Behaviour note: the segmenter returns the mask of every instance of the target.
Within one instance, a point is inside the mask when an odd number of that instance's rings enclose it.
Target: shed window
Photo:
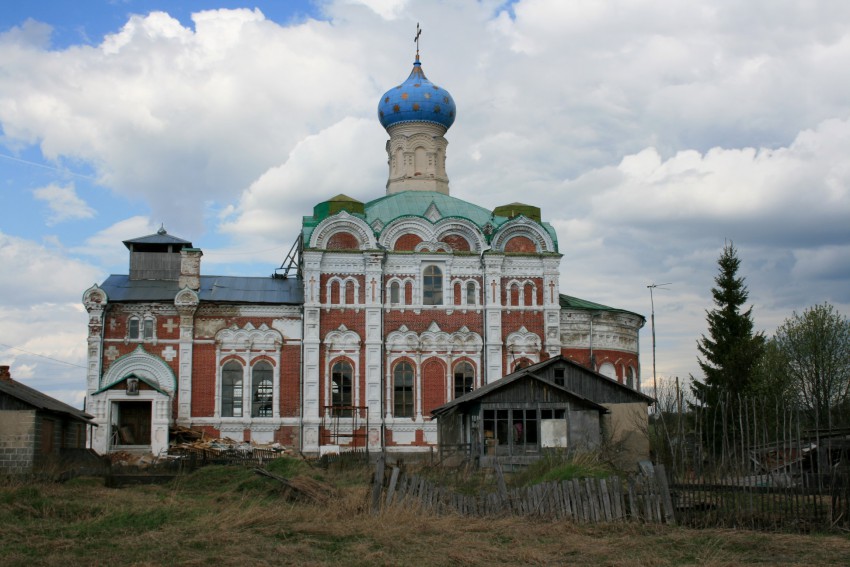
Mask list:
[[[222,370],[221,403],[221,417],[242,417],[243,378],[243,368],[237,361],[230,361],[224,365]]]
[[[565,386],[565,368],[554,368],[554,381],[556,385],[561,386]]]
[[[460,362],[455,366],[454,373],[454,398],[457,398],[473,390],[474,386],[474,373],[472,365],[468,362]]]
[[[413,392],[414,372],[412,366],[406,362],[401,362],[395,366],[393,373],[394,389],[393,412],[395,417],[413,417]]]
[[[273,372],[271,364],[262,360],[253,366],[252,373],[252,417],[273,417]]]
[[[442,272],[440,268],[436,266],[427,266],[423,273],[423,305],[443,305],[443,281]]]
[[[352,393],[352,367],[348,362],[340,361],[333,365],[331,376],[331,402],[334,407],[334,415],[345,417],[351,417]]]

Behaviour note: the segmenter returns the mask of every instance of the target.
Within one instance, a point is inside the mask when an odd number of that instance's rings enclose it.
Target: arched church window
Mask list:
[[[352,280],[348,280],[345,284],[345,296],[344,303],[348,305],[352,305],[356,303],[355,290],[355,284]]]
[[[399,282],[393,282],[390,286],[390,304],[396,305],[400,303],[400,286]]]
[[[409,362],[400,362],[395,367],[393,371],[394,392],[393,407],[393,416],[398,417],[410,418],[413,417],[414,379],[414,373],[413,368]]]
[[[535,304],[535,289],[534,285],[530,282],[524,284],[523,293],[524,306],[531,306]]]
[[[242,417],[243,389],[243,369],[242,365],[235,361],[228,361],[222,369],[221,396],[221,417]]]
[[[466,284],[466,301],[467,305],[474,305],[477,303],[476,298],[476,286],[474,282],[471,281]]]
[[[469,362],[463,361],[454,366],[454,399],[474,390],[474,371],[472,366]]]
[[[252,385],[253,389],[252,398],[252,417],[273,417],[273,371],[270,363],[262,361],[255,364],[252,370]]]
[[[626,368],[626,385],[630,388],[634,389],[634,369],[630,366]]]
[[[148,316],[143,319],[136,316],[133,316],[128,319],[128,340],[150,340],[154,339],[155,321],[153,317]]]
[[[443,305],[443,282],[442,271],[438,266],[427,266],[423,272],[423,305]]]
[[[333,407],[333,414],[337,416],[346,417],[351,417],[351,409],[348,407],[352,405],[352,376],[353,374],[351,365],[345,361],[338,361],[333,365],[331,375],[331,403]]]
[[[131,317],[128,321],[128,338],[131,340],[138,340],[140,337],[140,320],[135,317]]]

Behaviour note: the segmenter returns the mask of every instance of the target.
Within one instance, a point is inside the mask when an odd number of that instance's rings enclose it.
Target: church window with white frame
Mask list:
[[[471,364],[465,361],[461,361],[455,365],[453,375],[454,373],[454,398],[457,398],[474,390],[474,370]]]
[[[351,417],[352,395],[352,380],[353,372],[351,364],[346,361],[342,360],[335,363],[332,368],[331,375],[331,402],[334,415],[341,417]]]
[[[393,372],[394,391],[393,406],[393,413],[394,417],[413,418],[414,396],[414,370],[410,363],[403,361],[395,365]]]
[[[439,266],[429,265],[423,270],[422,291],[423,305],[443,305],[443,273]]]
[[[477,293],[476,286],[473,281],[469,281],[466,285],[466,305],[477,305],[476,297]]]
[[[155,320],[152,316],[147,316],[143,318],[136,316],[131,316],[128,320],[128,340],[151,340],[154,338]]]
[[[270,363],[266,361],[261,361],[254,364],[252,371],[252,417],[273,417],[273,369]]]
[[[235,361],[231,360],[222,367],[221,374],[221,417],[242,417],[243,397],[243,368],[241,364]]]

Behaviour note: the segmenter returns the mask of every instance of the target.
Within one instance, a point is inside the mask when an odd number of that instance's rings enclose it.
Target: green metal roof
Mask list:
[[[440,212],[440,218],[457,218],[469,220],[481,230],[489,223],[494,228],[493,232],[511,219],[506,216],[500,216],[485,208],[442,193],[430,191],[404,191],[375,199],[365,204],[365,215],[352,210],[353,215],[364,219],[372,228],[378,219],[383,227],[402,217],[414,217],[427,218],[426,214],[433,205]],[[309,240],[313,230],[326,216],[321,215],[327,211],[317,205],[313,216],[304,216],[302,230],[305,244]],[[532,219],[539,223],[553,241],[556,251],[558,246],[557,235],[553,227],[548,223]],[[341,201],[340,197],[351,198],[341,195],[324,203]],[[375,234],[380,234],[381,230],[375,230]],[[329,212],[333,214],[338,211]]]
[[[496,217],[487,209],[460,199],[439,192],[427,191],[404,191],[379,198],[366,203],[366,220],[370,225],[378,218],[385,225],[400,217],[407,216],[417,216],[425,218],[425,214],[433,203],[441,213],[441,217],[457,217],[469,220],[481,228],[489,221],[495,228],[507,221],[507,217]]]
[[[559,301],[561,309],[569,309],[591,311],[600,311],[617,312],[629,314],[637,316],[645,320],[644,315],[629,311],[604,305],[564,294],[559,294]]]

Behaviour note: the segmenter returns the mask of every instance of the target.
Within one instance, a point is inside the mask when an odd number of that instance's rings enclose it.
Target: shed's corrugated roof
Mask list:
[[[15,398],[39,410],[43,410],[67,415],[72,419],[88,423],[92,423],[93,416],[86,413],[22,383],[14,380],[0,380],[0,392]]]
[[[592,311],[604,311],[625,313],[637,316],[645,320],[643,315],[622,309],[615,308],[564,294],[560,294],[559,299],[560,307],[563,309],[570,309]]]
[[[564,387],[560,386],[549,380],[543,378],[528,369],[532,367],[527,367],[481,387],[455,399],[433,410],[431,415],[436,415],[444,413],[455,407],[475,400],[521,379],[528,378],[543,382],[548,386],[561,391],[581,401],[594,409],[607,413],[609,410],[603,406]]]
[[[303,290],[302,281],[297,278],[249,277],[218,276],[200,276],[199,301],[231,303],[272,304],[293,304],[298,305],[303,303]],[[150,280],[130,280],[128,275],[112,275],[100,286],[107,294],[109,301],[172,301],[179,290],[178,281]]]
[[[516,371],[504,377],[463,395],[435,409],[431,413],[435,415],[446,412],[458,405],[472,401],[495,390],[503,387],[515,381],[524,376],[529,376],[544,382],[553,387],[561,390],[583,401],[603,409],[606,409],[597,403],[565,387],[558,386],[552,381],[539,376],[537,372],[547,366],[560,362],[571,365],[596,378],[626,391],[639,401],[649,403],[654,402],[653,398],[631,388],[607,377],[582,366],[571,360],[564,358],[561,354],[551,358]]]

